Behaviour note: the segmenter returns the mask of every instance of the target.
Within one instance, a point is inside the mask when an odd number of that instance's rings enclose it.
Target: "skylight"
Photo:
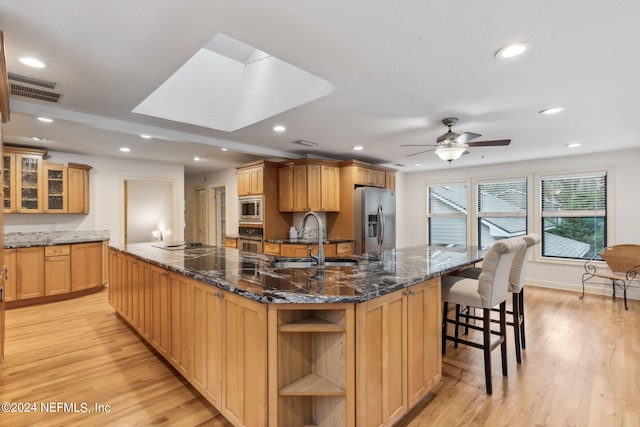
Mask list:
[[[334,90],[334,86],[329,82],[222,33],[218,33],[168,79],[135,108],[133,112],[175,121],[231,132],[328,95]]]

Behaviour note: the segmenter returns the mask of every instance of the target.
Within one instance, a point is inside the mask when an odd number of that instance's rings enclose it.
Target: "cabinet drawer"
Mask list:
[[[226,238],[225,236],[224,242],[224,246],[230,248],[236,248],[238,247],[237,243],[237,239],[233,238]]]
[[[352,254],[353,252],[353,243],[351,242],[346,242],[342,243],[337,243],[336,246],[336,251],[338,255],[343,255]]]
[[[281,255],[280,254],[280,245],[279,243],[265,242],[263,246],[263,250],[265,254]]]
[[[45,249],[45,256],[48,257],[53,256],[57,256],[70,255],[70,245],[57,245],[55,246],[46,246]]]

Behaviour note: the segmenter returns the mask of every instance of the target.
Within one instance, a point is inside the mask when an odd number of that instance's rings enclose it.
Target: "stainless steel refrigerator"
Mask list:
[[[381,251],[395,248],[395,190],[370,187],[360,187],[355,189],[355,253],[358,254]]]

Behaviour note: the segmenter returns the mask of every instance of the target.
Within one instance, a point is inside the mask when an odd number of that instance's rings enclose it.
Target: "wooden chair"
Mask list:
[[[636,244],[620,244],[606,247],[599,251],[597,256],[586,262],[584,266],[585,272],[582,276],[582,295],[578,298],[583,299],[585,291],[585,283],[609,284],[600,282],[588,282],[593,279],[604,279],[611,282],[613,298],[616,299],[616,286],[623,290],[625,310],[628,310],[627,301],[627,288],[634,283],[640,285],[640,245]],[[604,260],[608,268],[596,263],[600,259]]]
[[[442,299],[444,304],[442,330],[442,351],[444,355],[447,340],[453,341],[455,345],[459,343],[482,349],[484,354],[485,383],[487,394],[492,394],[491,363],[491,351],[500,345],[501,349],[502,368],[503,376],[507,376],[506,345],[506,299],[508,291],[510,270],[517,251],[525,246],[524,240],[520,238],[511,238],[495,242],[484,257],[482,270],[477,279],[452,276],[446,276],[442,278]],[[482,343],[460,338],[458,333],[459,327],[482,331]],[[460,308],[464,306],[482,309],[483,313],[482,317],[468,314],[464,316],[466,320],[461,322]],[[491,330],[491,308],[499,306],[500,318],[498,331]],[[456,303],[456,316],[455,320],[448,318],[448,303]],[[453,324],[455,333],[453,337],[447,334],[447,324]],[[470,322],[470,319],[482,322],[482,327]],[[496,340],[492,340],[491,334],[499,336]]]

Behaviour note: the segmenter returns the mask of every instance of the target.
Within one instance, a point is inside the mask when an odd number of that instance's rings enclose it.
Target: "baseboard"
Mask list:
[[[534,286],[555,289],[570,291],[578,293],[582,293],[582,285],[579,283],[567,283],[532,280],[526,280],[526,286]],[[602,282],[602,284],[590,283],[592,284],[587,283],[584,290],[585,294],[591,294],[605,296],[611,296],[612,292],[611,283]],[[629,299],[640,300],[640,287],[635,285],[627,289],[627,298]],[[616,288],[616,295],[622,298],[623,294],[621,289]]]

